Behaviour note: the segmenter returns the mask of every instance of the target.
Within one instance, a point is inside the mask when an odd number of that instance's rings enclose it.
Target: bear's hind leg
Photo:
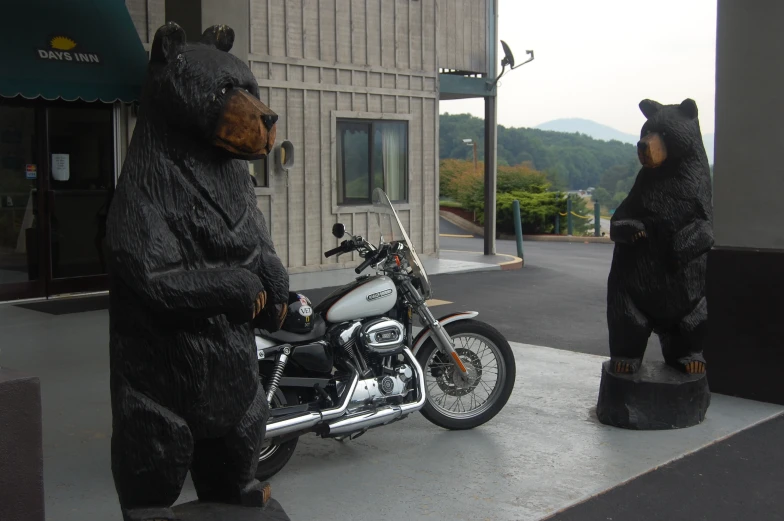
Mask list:
[[[707,325],[707,303],[704,296],[689,314],[681,320],[676,327],[660,335],[663,356],[667,364],[689,374],[702,374],[706,372],[706,362],[703,356],[704,342]]]
[[[199,500],[253,506],[263,506],[265,502],[264,488],[255,476],[269,413],[269,409],[263,387],[259,385],[255,399],[239,423],[223,438],[196,441],[191,473]]]
[[[176,520],[170,507],[179,496],[186,477],[193,448],[192,436],[185,421],[144,395],[127,386],[122,386],[116,397],[113,413],[113,431],[111,441],[112,472],[123,515],[124,521]]]
[[[636,306],[629,295],[625,291],[610,287],[608,292],[607,309],[607,315],[609,335],[609,346],[611,357],[611,371],[618,373],[635,373],[639,368],[643,358],[652,329],[647,318]]]

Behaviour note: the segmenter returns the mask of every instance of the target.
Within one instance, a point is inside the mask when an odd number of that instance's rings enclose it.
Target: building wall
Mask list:
[[[247,61],[258,81],[261,99],[279,114],[277,142],[291,141],[295,148],[295,165],[286,172],[276,168],[270,159],[269,186],[255,188],[259,205],[267,220],[279,255],[292,272],[334,269],[354,265],[361,259],[356,255],[325,259],[322,253],[340,243],[330,234],[333,223],[341,222],[353,233],[377,242],[379,234],[371,215],[371,206],[337,206],[336,118],[357,118],[408,121],[408,203],[395,205],[414,245],[423,257],[438,252],[438,143],[437,0],[202,0],[202,29],[223,22],[235,29],[236,39],[232,53]],[[165,0],[126,0],[126,4],[147,49],[158,27],[165,22]],[[133,116],[127,114],[128,139],[133,132]]]
[[[147,50],[148,50],[157,29],[165,23],[165,0],[124,0],[142,42]]]
[[[436,253],[438,245],[437,169],[438,91],[436,61],[436,0],[251,0],[249,61],[261,89],[260,98],[279,114],[277,141],[290,140],[296,149],[295,166],[286,173],[270,167],[270,188],[257,188],[260,207],[270,222],[277,251],[292,272],[341,267],[359,260],[358,256],[325,259],[322,253],[340,242],[331,235],[331,226],[340,221],[351,231],[377,241],[379,236],[368,207],[337,206],[336,118],[402,119],[409,122],[409,204],[395,205],[417,250],[426,255]]]
[[[784,39],[779,23],[784,17],[784,5],[778,0],[761,0],[754,2],[719,0],[717,6],[716,91],[716,134],[714,188],[714,226],[716,247],[709,253],[706,291],[709,333],[704,347],[710,391],[755,400],[784,404],[784,344],[780,341],[784,334],[784,298],[784,232],[780,201],[784,186],[784,168],[777,154],[784,143],[784,130],[780,122],[784,114],[784,102],[781,97],[784,86],[784,72],[779,65]]]
[[[165,0],[125,0],[125,4],[138,33],[145,50],[149,52],[152,41],[158,28],[165,24]],[[116,169],[116,176],[119,176],[127,151],[128,145],[132,136],[136,120],[130,107],[123,105],[118,107],[115,113],[119,121],[115,126],[115,130],[118,150],[117,154],[118,162]]]
[[[781,195],[784,191],[784,167],[777,153],[784,142],[784,128],[780,119],[784,114],[784,69],[778,66],[780,50],[784,47],[784,33],[778,27],[784,16],[784,4],[775,0],[769,0],[749,4],[724,1],[719,3],[716,80],[715,211],[715,233],[717,246],[784,249],[784,232],[780,205]]]
[[[438,68],[442,70],[459,71],[484,75],[488,73],[488,39],[487,31],[488,9],[492,9],[493,0],[438,0],[438,37],[437,41],[438,59]]]

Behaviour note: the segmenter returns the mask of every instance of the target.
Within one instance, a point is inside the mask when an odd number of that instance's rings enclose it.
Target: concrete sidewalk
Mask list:
[[[522,260],[516,256],[499,254],[500,255],[487,256],[481,253],[466,251],[441,250],[438,258],[433,257],[423,258],[422,262],[429,277],[438,275],[503,270],[518,269],[522,267]],[[290,284],[291,288],[299,291],[344,285],[353,281],[358,276],[353,267],[340,269],[327,269],[316,272],[300,273],[294,272],[290,274]],[[373,274],[374,270],[368,267],[362,274]]]
[[[418,414],[394,425],[370,431],[355,441],[342,444],[310,435],[302,439],[289,465],[272,480],[273,493],[294,520],[376,520],[390,513],[409,519],[447,519],[538,520],[783,412],[784,407],[715,395],[704,424],[680,431],[637,432],[615,429],[599,424],[593,413],[598,390],[601,364],[605,357],[514,343],[518,371],[515,389],[504,411],[491,422],[472,431],[451,432],[435,427]],[[110,469],[111,417],[108,380],[108,314],[105,310],[59,315],[53,315],[9,305],[0,306],[0,364],[37,375],[42,383],[44,470],[47,519],[54,521],[80,521],[87,518],[114,521],[121,520]],[[190,481],[178,501],[183,502],[196,498]]]

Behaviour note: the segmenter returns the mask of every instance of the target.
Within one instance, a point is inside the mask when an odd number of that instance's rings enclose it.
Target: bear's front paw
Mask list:
[[[610,232],[611,240],[621,243],[632,244],[643,238],[648,237],[644,226],[642,222],[635,220],[621,220],[612,223]]]

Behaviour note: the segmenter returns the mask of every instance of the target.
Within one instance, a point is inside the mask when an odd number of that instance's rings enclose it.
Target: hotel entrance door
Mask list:
[[[68,293],[104,290],[108,287],[102,244],[105,217],[115,183],[114,127],[112,106],[107,104],[7,102],[0,103],[0,251],[0,300],[40,297]]]
[[[0,300],[40,297],[45,295],[45,279],[40,275],[38,267],[44,262],[44,253],[39,244],[37,231],[40,221],[39,214],[41,192],[39,188],[41,177],[39,158],[45,154],[41,137],[43,127],[42,114],[34,107],[0,102]]]

